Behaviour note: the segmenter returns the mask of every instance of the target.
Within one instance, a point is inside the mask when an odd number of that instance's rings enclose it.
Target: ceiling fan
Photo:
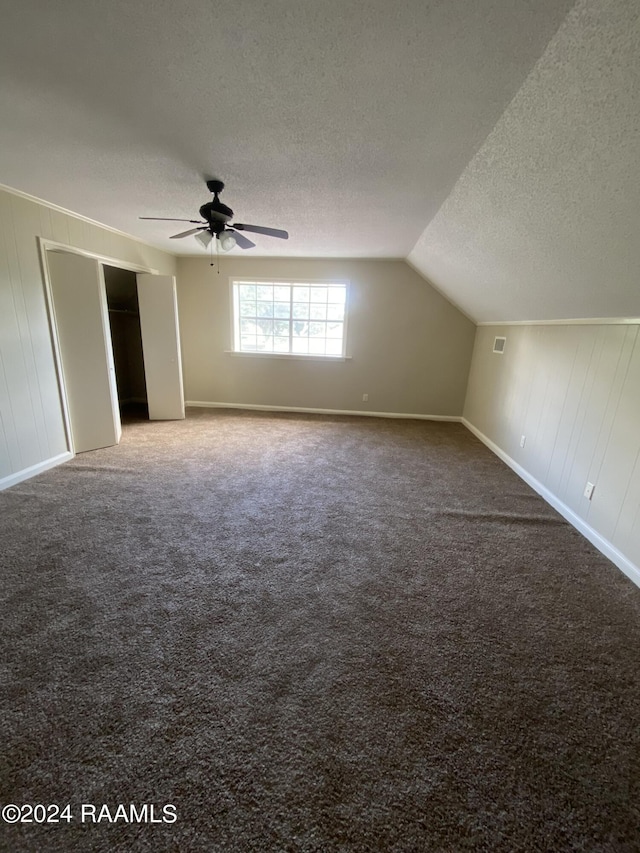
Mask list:
[[[224,188],[224,183],[217,179],[206,180],[207,187],[213,195],[213,200],[201,206],[199,210],[202,221],[198,220],[158,217],[138,217],[147,220],[178,221],[191,223],[198,226],[171,236],[171,240],[195,235],[205,248],[215,239],[217,248],[224,252],[228,251],[236,245],[243,249],[250,249],[257,245],[240,232],[247,231],[288,240],[288,232],[284,230],[241,223],[230,223],[234,211],[219,200],[219,194]]]

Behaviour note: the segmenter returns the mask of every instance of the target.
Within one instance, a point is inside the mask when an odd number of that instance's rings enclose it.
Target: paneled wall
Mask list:
[[[479,326],[477,331],[464,415],[470,426],[495,445],[497,450],[536,486],[543,486],[543,493],[619,565],[640,583],[640,372],[640,335],[638,322],[602,324]],[[503,355],[492,353],[496,335],[507,337]],[[595,486],[591,501],[583,495],[588,481]]]
[[[10,485],[66,457],[68,450],[46,305],[44,284],[37,238],[41,237],[119,261],[157,270],[166,274],[175,274],[175,258],[130,238],[14,193],[0,190],[0,487]]]
[[[205,257],[178,259],[178,297],[186,400],[192,402],[452,417],[461,417],[475,332],[475,325],[402,260],[328,260],[225,257],[220,260],[220,275]],[[230,276],[296,280],[349,280],[349,293],[346,361],[244,357],[231,355]]]

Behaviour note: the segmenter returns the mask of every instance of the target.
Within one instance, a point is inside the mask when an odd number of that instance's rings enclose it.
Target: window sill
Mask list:
[[[260,352],[244,352],[225,350],[225,354],[237,357],[253,359],[255,358],[262,359],[266,358],[270,359],[314,361],[329,362],[344,362],[352,359],[352,356],[331,356],[282,353]]]

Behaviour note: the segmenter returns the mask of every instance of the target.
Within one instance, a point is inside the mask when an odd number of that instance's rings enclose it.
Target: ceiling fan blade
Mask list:
[[[207,223],[201,220],[196,220],[176,218],[154,217],[150,217],[142,216],[137,218],[144,220],[167,221],[174,221],[187,222],[191,223],[196,224],[206,225]]]
[[[238,246],[243,249],[248,249],[252,248],[257,245],[242,234],[232,228],[227,229],[232,232]]]
[[[234,223],[233,228],[252,232],[283,239],[288,239],[289,235],[287,231],[283,230],[260,226],[238,223]]]
[[[171,235],[170,239],[174,239],[186,237],[200,232],[206,230],[207,226],[205,225],[197,228],[190,229],[180,233],[173,235]]]

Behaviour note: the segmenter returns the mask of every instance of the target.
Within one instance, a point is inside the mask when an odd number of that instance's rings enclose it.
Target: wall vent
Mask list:
[[[506,342],[506,337],[501,337],[498,336],[494,338],[493,352],[500,354],[504,353]]]

